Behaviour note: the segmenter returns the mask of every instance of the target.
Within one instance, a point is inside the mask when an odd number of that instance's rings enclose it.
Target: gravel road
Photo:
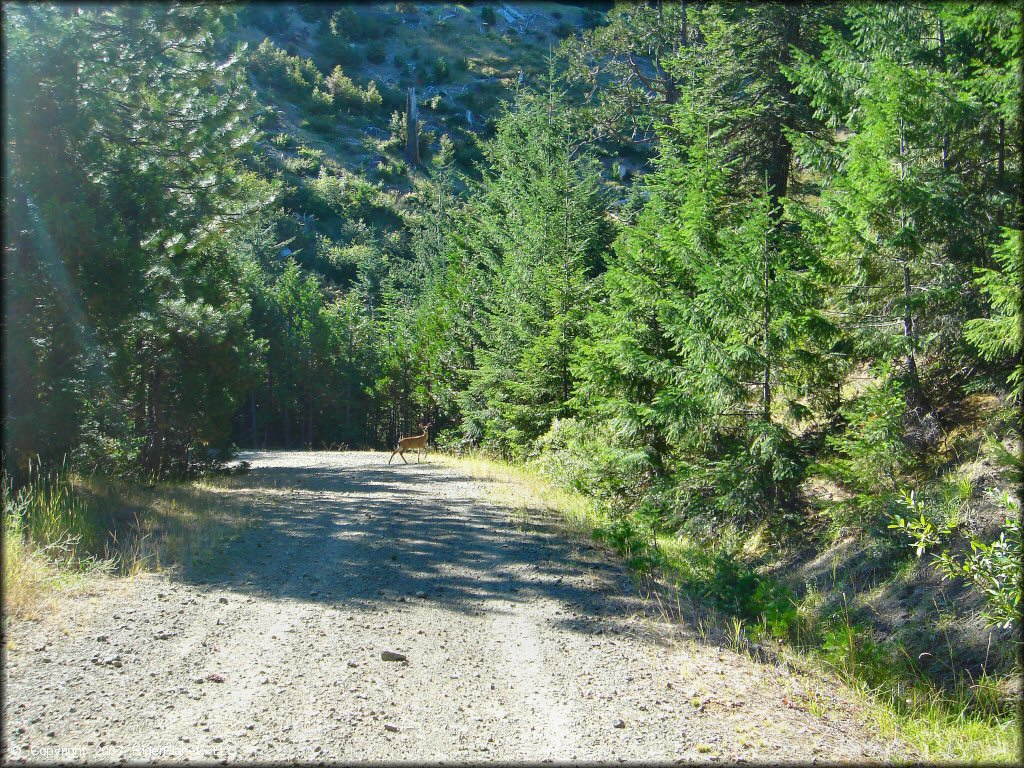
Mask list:
[[[665,642],[656,617],[620,565],[599,550],[540,526],[522,528],[511,511],[488,502],[483,483],[435,462],[387,465],[387,453],[263,452],[245,455],[253,469],[226,493],[248,497],[257,524],[228,545],[216,576],[163,573],[101,581],[40,621],[12,623],[4,640],[4,762],[83,761],[109,762],[358,761],[643,761],[886,760],[901,755],[871,733],[842,689],[696,640]],[[385,650],[404,660],[383,660]]]

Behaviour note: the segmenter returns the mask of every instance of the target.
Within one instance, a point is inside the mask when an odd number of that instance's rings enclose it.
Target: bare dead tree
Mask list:
[[[407,139],[406,152],[406,157],[411,166],[415,166],[419,164],[418,135],[418,109],[415,88],[413,87],[408,90],[406,124]]]

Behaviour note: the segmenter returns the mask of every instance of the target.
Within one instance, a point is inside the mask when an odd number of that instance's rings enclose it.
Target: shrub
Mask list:
[[[983,542],[974,536],[970,536],[970,552],[955,556],[944,543],[955,526],[950,521],[940,522],[933,519],[927,506],[913,491],[902,496],[901,503],[907,517],[897,514],[888,528],[904,531],[920,558],[929,547],[940,547],[933,557],[933,566],[947,579],[959,578],[974,584],[984,595],[987,608],[982,612],[988,624],[1008,628],[1021,623],[1022,577],[1022,543],[1020,511],[1020,502],[1008,493],[1003,494],[998,503],[1006,514],[998,538],[990,543]]]
[[[335,132],[337,128],[337,117],[333,114],[311,114],[308,119],[305,119],[300,122],[300,126],[323,135],[329,136]]]
[[[387,53],[385,45],[381,42],[376,41],[369,44],[366,49],[366,56],[369,61],[375,64],[382,64],[386,61]]]
[[[320,32],[317,50],[317,60],[328,69],[332,65],[339,64],[344,67],[356,66],[363,62],[363,54],[360,46],[350,40],[343,34],[334,34],[325,27]]]
[[[641,450],[636,450],[623,446],[606,423],[588,424],[578,420],[556,418],[547,432],[536,441],[538,452],[535,463],[542,473],[561,486],[603,500],[615,500],[634,506],[648,489],[651,479],[649,457]]]
[[[345,74],[340,66],[336,66],[326,83],[328,89],[333,96],[338,107],[349,112],[356,111],[364,112],[374,110],[382,106],[382,98],[376,86],[372,81],[365,89],[361,89]]]
[[[315,86],[309,99],[310,111],[319,114],[328,114],[333,113],[335,108],[334,97],[330,90],[325,90]]]
[[[368,12],[366,7],[358,7],[353,4],[344,6],[333,13],[328,24],[329,31],[334,36],[352,41],[374,40],[384,37],[390,28],[398,22],[390,15],[382,16]]]
[[[903,437],[905,402],[902,386],[898,380],[883,374],[884,380],[870,386],[856,399],[840,410],[848,425],[840,435],[828,437],[825,443],[837,453],[815,467],[825,475],[841,483],[854,493],[853,503],[839,515],[841,523],[853,522],[862,523],[871,522],[895,500],[901,475],[911,458]]]
[[[485,24],[492,26],[496,25],[497,21],[495,10],[492,6],[485,6],[481,7],[481,21]]]
[[[995,248],[994,257],[999,267],[997,270],[976,268],[975,285],[988,297],[991,307],[990,317],[968,320],[964,326],[964,337],[986,361],[1003,364],[1010,369],[1007,381],[1011,400],[1018,403],[1024,400],[1024,363],[1020,356],[1021,340],[1022,302],[1020,289],[1024,263],[1024,250],[1021,245],[1022,235],[1020,230],[1004,228],[1002,242]]]
[[[288,133],[283,132],[274,134],[269,140],[277,147],[281,149],[291,148],[294,144],[294,139],[292,135]]]
[[[430,67],[431,78],[436,82],[443,82],[450,76],[449,67],[446,58],[442,56],[434,60]]]
[[[312,60],[289,55],[286,51],[274,45],[269,39],[265,39],[251,56],[250,61],[251,70],[270,88],[275,88],[309,110],[323,115],[333,110],[333,105],[327,89],[325,79]]]
[[[575,29],[572,25],[566,22],[560,22],[554,29],[554,34],[559,38],[565,38],[570,36],[574,33]]]

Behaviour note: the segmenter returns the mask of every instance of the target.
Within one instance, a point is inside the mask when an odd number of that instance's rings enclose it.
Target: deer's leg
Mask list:
[[[389,459],[388,465],[389,464],[390,465],[397,450],[395,451],[393,451]]]
[[[400,451],[399,454],[401,458],[402,458],[404,463],[408,464],[408,462],[405,458],[404,455],[404,451]]]

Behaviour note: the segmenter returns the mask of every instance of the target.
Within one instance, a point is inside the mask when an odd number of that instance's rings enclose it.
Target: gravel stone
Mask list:
[[[585,762],[593,763],[748,762],[845,763],[911,761],[914,754],[867,731],[856,694],[829,681],[701,643],[692,628],[666,624],[656,599],[639,594],[624,566],[605,552],[556,529],[543,509],[524,527],[520,509],[494,502],[489,494],[497,481],[478,481],[430,453],[420,464],[387,466],[389,452],[243,452],[252,470],[208,491],[248,511],[215,576],[176,570],[130,578],[88,577],[86,588],[70,590],[36,621],[11,620],[5,630],[3,745],[6,753],[32,744],[83,755],[84,762],[137,762],[136,745],[175,746],[156,762],[204,762],[335,763],[353,760],[372,763],[472,762],[475,755],[498,763]],[[828,719],[782,702],[818,701]],[[375,656],[414,664],[367,664]]]

